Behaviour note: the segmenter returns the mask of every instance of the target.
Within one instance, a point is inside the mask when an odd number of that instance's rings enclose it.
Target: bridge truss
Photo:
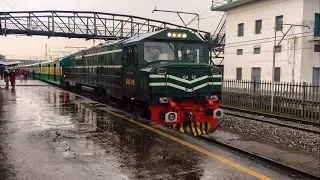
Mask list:
[[[155,31],[159,29],[168,28],[189,29],[195,32],[198,30],[189,28],[183,26],[161,21],[155,20],[134,16],[106,13],[86,11],[15,11],[13,12],[0,12],[0,35],[18,34],[22,34],[30,36],[37,35],[41,36],[54,37],[80,38],[91,39],[98,39],[111,40],[122,39],[146,33]],[[199,31],[203,36],[210,33],[203,31]]]

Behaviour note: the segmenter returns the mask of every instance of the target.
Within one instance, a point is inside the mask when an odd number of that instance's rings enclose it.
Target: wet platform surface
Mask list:
[[[246,171],[231,166],[230,161],[250,169],[266,177],[274,179],[302,179],[286,173],[255,160],[202,142],[198,142],[196,138],[183,135],[179,136],[183,141],[187,141],[209,151],[219,157],[229,159],[229,163],[223,162],[175,141],[132,123],[104,112],[102,108],[109,108],[101,106],[97,108],[92,101],[62,90],[49,86],[17,86],[15,90],[0,88],[0,179],[34,180],[41,179],[51,180],[62,179],[66,180],[109,179],[113,180],[122,179],[209,179],[260,179]],[[33,84],[43,85],[42,82],[34,81]]]

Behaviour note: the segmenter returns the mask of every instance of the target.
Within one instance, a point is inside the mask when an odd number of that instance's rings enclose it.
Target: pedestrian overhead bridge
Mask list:
[[[77,38],[94,39],[114,40],[127,38],[145,33],[156,31],[156,30],[165,28],[186,29],[196,32],[198,30],[167,22],[155,20],[134,16],[99,12],[83,11],[55,11],[49,10],[47,11],[24,11],[0,12],[0,35],[21,34],[29,36],[38,35],[38,36],[57,37]],[[210,35],[210,32],[200,31],[201,36]]]

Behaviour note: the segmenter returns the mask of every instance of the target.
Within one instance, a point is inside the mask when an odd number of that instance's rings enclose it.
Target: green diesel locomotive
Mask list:
[[[214,66],[209,65],[209,50],[208,43],[199,35],[188,30],[174,29],[163,29],[157,31],[122,40],[115,41],[111,43],[105,43],[76,53],[60,60],[61,74],[61,79],[60,84],[62,87],[79,89],[82,88],[90,88],[101,96],[107,97],[111,101],[138,106],[145,111],[144,115],[157,123],[174,127],[182,132],[189,133],[196,136],[211,133],[217,128],[217,122],[224,112],[219,108],[221,95],[222,78],[222,74],[219,68]]]

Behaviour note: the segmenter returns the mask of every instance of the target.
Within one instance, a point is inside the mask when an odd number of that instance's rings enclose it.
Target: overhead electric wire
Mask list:
[[[225,48],[240,47],[244,46],[253,45],[264,44],[274,42],[273,40],[269,40],[271,41],[267,41],[258,43],[252,43],[240,45],[234,46],[230,46],[226,47],[226,46],[223,48],[227,49]],[[308,35],[304,36],[296,37],[298,39],[308,37],[313,37],[313,35]],[[223,53],[226,54],[234,54],[232,53]],[[289,38],[285,39],[283,40],[289,40]]]
[[[4,0],[2,0],[5,4],[11,8],[16,11],[16,9]]]
[[[235,44],[241,44],[236,46],[242,46],[244,45],[239,43],[251,42],[260,41],[271,39],[274,39],[274,35],[273,37],[265,38],[258,39],[252,40],[242,41],[240,42],[236,42],[225,44],[225,46]],[[286,36],[291,36],[303,34],[313,33],[315,31],[307,31],[309,32],[297,33],[288,35]],[[252,43],[253,44],[263,43],[266,41],[262,42]],[[284,36],[277,36],[277,38],[281,38]],[[235,46],[227,46],[230,47],[237,47]],[[285,40],[289,39],[287,38],[283,39]],[[303,37],[302,35],[301,37]],[[272,40],[271,42],[273,42]],[[250,43],[249,45],[251,45]]]
[[[184,4],[181,6],[180,7],[179,9],[178,7],[178,11],[181,11],[187,3],[189,0],[185,0]]]

